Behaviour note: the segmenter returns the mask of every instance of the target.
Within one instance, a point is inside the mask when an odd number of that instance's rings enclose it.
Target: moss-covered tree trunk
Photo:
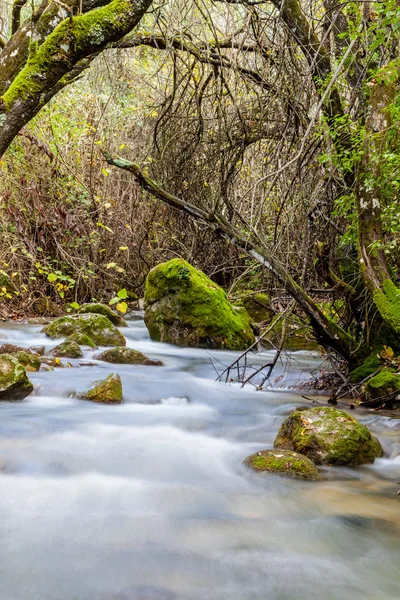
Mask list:
[[[377,309],[388,331],[396,337],[400,332],[400,290],[392,280],[385,253],[382,248],[383,234],[381,217],[386,187],[382,170],[385,153],[390,150],[389,146],[391,134],[398,125],[393,123],[391,114],[397,96],[400,77],[400,59],[393,61],[380,70],[370,83],[368,104],[366,112],[365,135],[359,169],[357,174],[356,191],[358,222],[359,259],[364,281],[371,294]]]
[[[71,81],[71,77],[81,69],[109,44],[117,41],[130,32],[139,22],[153,0],[83,0],[86,11],[75,15],[73,8],[81,2],[70,1],[71,11],[66,10],[67,5],[50,3],[45,0],[35,14],[34,27],[27,23],[18,29],[0,55],[0,79],[4,86],[0,100],[0,156],[4,153],[14,138],[19,132],[59,90]]]

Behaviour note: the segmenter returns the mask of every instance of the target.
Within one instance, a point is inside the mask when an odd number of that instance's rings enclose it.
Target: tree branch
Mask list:
[[[305,312],[309,318],[317,339],[326,349],[331,349],[348,361],[351,349],[351,337],[336,324],[326,317],[301,286],[297,284],[289,274],[286,269],[272,254],[264,245],[254,238],[250,232],[244,233],[231,224],[223,215],[217,215],[206,211],[169,193],[145,175],[138,165],[120,157],[114,157],[107,152],[103,152],[107,162],[111,165],[132,173],[140,186],[152,195],[172,207],[184,212],[190,216],[205,223],[220,237],[245,252],[274,274],[287,291]]]

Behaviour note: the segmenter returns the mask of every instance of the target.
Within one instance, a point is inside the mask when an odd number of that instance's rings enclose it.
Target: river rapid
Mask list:
[[[113,365],[93,360],[94,351],[85,352],[85,359],[69,360],[73,367],[29,374],[36,391],[21,403],[0,402],[0,600],[398,600],[400,596],[400,496],[400,421],[388,414],[355,411],[355,415],[379,437],[387,456],[359,469],[325,468],[321,482],[305,482],[250,472],[241,461],[255,451],[271,447],[281,421],[292,410],[307,403],[299,394],[288,390],[299,379],[307,379],[322,360],[308,353],[295,353],[277,365],[273,375],[276,388],[264,393],[215,382],[216,371],[234,360],[236,353],[183,348],[152,342],[141,319],[122,329],[128,345],[164,362],[164,367]],[[70,397],[113,371],[122,377],[125,404],[105,407]],[[47,350],[57,345],[40,333],[40,326],[1,324],[0,339],[23,346],[45,345]],[[256,359],[267,363],[268,351]]]

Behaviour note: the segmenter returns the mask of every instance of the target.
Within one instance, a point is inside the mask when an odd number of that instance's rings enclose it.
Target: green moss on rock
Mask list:
[[[90,347],[91,348],[96,350],[97,346],[93,340],[87,335],[79,332],[75,332],[66,338],[70,341],[75,341],[78,345]]]
[[[118,374],[110,374],[106,379],[95,382],[89,390],[78,395],[79,398],[105,404],[119,404],[123,402],[122,383]]]
[[[130,348],[122,347],[118,347],[111,349],[109,349],[95,356],[94,359],[116,364],[138,364],[159,366],[163,364],[161,361],[150,359],[145,355],[138,351]]]
[[[269,295],[262,293],[254,293],[249,290],[247,295],[234,302],[238,306],[243,306],[251,318],[252,323],[257,324],[263,322],[269,323],[272,320],[274,313],[271,309]]]
[[[5,343],[0,346],[0,355],[4,354],[8,354],[13,356],[17,359],[19,363],[23,365],[26,371],[38,371],[40,368],[40,361],[38,356],[30,350],[22,347],[11,344]]]
[[[81,306],[78,313],[91,313],[100,314],[106,316],[115,326],[120,327],[126,327],[128,326],[125,320],[121,316],[116,313],[108,306],[104,304],[100,303],[88,303]]]
[[[376,351],[366,358],[362,364],[356,368],[351,371],[348,376],[350,381],[353,383],[357,383],[361,381],[378,370],[382,366],[382,361],[378,355]]]
[[[386,398],[399,392],[400,392],[400,373],[394,373],[386,369],[384,369],[366,383],[364,387],[363,393],[367,398],[376,399],[385,397]]]
[[[223,289],[213,282],[203,273],[182,259],[173,259],[152,269],[147,277],[145,292],[145,322],[152,339],[187,346],[231,349],[236,350],[244,349],[254,342],[254,335],[250,326],[250,318],[243,308],[235,307],[230,304]]]
[[[299,479],[312,480],[318,480],[320,477],[318,469],[312,461],[305,456],[290,450],[263,450],[250,456],[245,459],[245,464],[256,471],[270,472]]]
[[[344,411],[331,407],[316,407],[308,410],[294,412],[285,419],[280,428],[274,443],[275,448],[290,449],[305,455],[317,464],[357,466],[366,463],[373,463],[375,458],[383,455],[383,451],[379,442],[366,427]]]
[[[84,355],[79,345],[74,341],[68,340],[63,342],[51,350],[50,354],[55,357],[76,358],[80,358]]]
[[[10,401],[17,400],[21,400],[28,396],[33,390],[33,386],[26,374],[24,366],[20,364],[16,357],[9,354],[2,354],[0,357],[0,400],[6,400]]]
[[[67,337],[72,340],[76,334],[82,334],[87,336],[96,344],[100,346],[125,346],[126,342],[124,337],[118,329],[111,322],[108,318],[102,315],[93,313],[60,317],[47,326],[41,331],[51,338]]]

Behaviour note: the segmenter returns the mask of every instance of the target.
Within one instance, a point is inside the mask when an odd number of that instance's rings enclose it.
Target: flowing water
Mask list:
[[[397,493],[400,476],[400,421],[383,414],[360,412],[355,414],[380,438],[387,456],[359,469],[325,469],[322,482],[304,482],[250,472],[241,462],[249,453],[271,447],[280,422],[292,409],[307,402],[293,391],[272,390],[264,393],[215,382],[215,372],[234,359],[235,353],[181,348],[150,342],[143,321],[133,321],[124,332],[128,345],[164,361],[165,367],[112,365],[92,360],[94,352],[87,352],[84,360],[71,360],[73,367],[29,374],[36,392],[21,403],[0,402],[0,600],[394,600],[400,598],[400,498]],[[116,406],[103,406],[73,399],[71,394],[116,371],[122,378],[125,404]],[[275,384],[288,388],[299,378],[308,379],[321,360],[306,353],[297,353],[274,370]],[[1,325],[0,338],[24,346],[45,344],[48,349],[53,346],[36,325]],[[267,353],[256,360],[266,361]]]

